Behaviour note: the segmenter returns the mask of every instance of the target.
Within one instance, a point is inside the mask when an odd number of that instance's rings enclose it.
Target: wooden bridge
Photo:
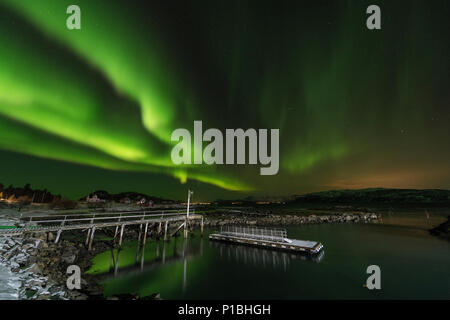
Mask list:
[[[106,212],[100,213],[96,212],[92,212],[76,214],[56,215],[35,215],[23,216],[20,218],[19,227],[7,229],[0,229],[0,236],[5,236],[9,237],[20,236],[27,233],[42,233],[57,232],[55,242],[58,242],[63,231],[72,230],[87,230],[86,245],[91,249],[96,229],[101,229],[111,227],[115,227],[115,232],[114,239],[119,238],[119,247],[122,245],[123,233],[126,226],[140,225],[139,237],[138,241],[141,241],[142,231],[144,240],[146,240],[149,224],[158,225],[158,233],[161,233],[164,224],[164,240],[168,240],[168,224],[171,222],[179,222],[180,224],[172,235],[180,230],[184,227],[184,237],[187,237],[189,222],[197,219],[201,219],[201,231],[203,234],[203,216],[189,213],[189,211],[173,210],[161,210],[157,211],[138,211]]]
[[[142,238],[142,244],[144,247],[147,236],[149,224],[158,225],[158,234],[161,234],[162,225],[164,222],[164,241],[168,241],[168,226],[169,222],[177,222],[181,223],[172,234],[172,236],[184,227],[184,238],[187,238],[189,224],[190,220],[201,219],[201,231],[202,235],[204,223],[203,216],[194,214],[190,214],[190,198],[194,191],[188,190],[188,198],[186,211],[178,210],[163,210],[100,212],[91,212],[75,214],[57,215],[34,215],[20,216],[19,227],[15,228],[0,229],[0,236],[12,237],[17,236],[21,236],[27,233],[44,233],[57,232],[55,243],[59,241],[62,232],[69,230],[87,230],[87,234],[85,245],[91,250],[96,229],[100,229],[110,227],[115,227],[114,242],[119,235],[119,249],[122,244],[124,230],[126,226],[139,225],[138,245],[139,247]],[[144,233],[142,237],[143,228]]]

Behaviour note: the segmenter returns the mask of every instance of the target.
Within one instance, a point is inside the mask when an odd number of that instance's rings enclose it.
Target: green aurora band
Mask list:
[[[382,31],[368,31],[365,25],[367,1],[319,1],[313,4],[296,1],[132,1],[0,0],[0,149],[33,156],[124,172],[139,172],[174,177],[183,183],[192,180],[199,181],[204,189],[211,185],[219,187],[214,196],[226,196],[226,189],[243,193],[286,194],[327,189],[376,186],[393,187],[450,187],[449,152],[449,42],[447,38],[449,5],[444,1],[437,1],[430,5],[423,1],[394,2],[377,1],[382,10]],[[192,129],[193,120],[203,120],[204,127],[229,128],[280,128],[280,173],[276,176],[259,176],[259,166],[175,166],[170,159],[172,130],[182,127]],[[81,6],[82,30],[67,30],[65,23],[67,18],[66,9],[71,3]],[[141,184],[136,189],[147,191]]]

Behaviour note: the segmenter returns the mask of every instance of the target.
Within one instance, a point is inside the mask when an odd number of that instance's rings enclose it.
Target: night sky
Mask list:
[[[242,1],[198,1],[0,0],[0,183],[21,186],[28,182],[35,188],[45,188],[70,198],[76,198],[100,188],[111,192],[136,191],[163,197],[183,199],[189,186],[194,189],[196,199],[236,198],[251,195],[289,195],[329,189],[379,187],[422,188],[450,188],[450,40],[450,1]],[[280,172],[273,176],[259,176],[260,165],[207,165],[175,166],[170,159],[172,131],[177,128],[193,129],[193,120],[203,120],[203,128],[256,128],[280,128]],[[366,9],[371,3],[381,6],[382,30],[368,30]],[[68,30],[66,8],[73,3],[81,7],[81,30]]]

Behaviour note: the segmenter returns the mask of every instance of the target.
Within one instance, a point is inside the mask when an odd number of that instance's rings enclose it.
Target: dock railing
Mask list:
[[[254,227],[232,226],[225,225],[220,227],[220,234],[236,237],[255,239],[262,240],[278,242],[286,242],[287,237],[287,233],[285,229],[273,228],[260,228]]]
[[[82,224],[98,224],[112,222],[128,222],[141,220],[146,221],[152,219],[168,219],[187,215],[184,210],[156,210],[154,211],[134,211],[112,212],[102,212],[104,213],[93,212],[77,214],[55,215],[30,215],[21,217],[21,221],[24,223],[25,227],[38,225],[43,226],[58,225],[62,223],[63,225]]]

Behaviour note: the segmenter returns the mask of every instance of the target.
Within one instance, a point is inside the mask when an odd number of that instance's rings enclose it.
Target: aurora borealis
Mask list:
[[[133,1],[0,0],[0,183],[22,185],[28,182],[37,187],[45,187],[73,198],[96,189],[119,191],[132,190],[166,197],[183,198],[188,185],[196,189],[198,198],[209,199],[243,196],[250,194],[281,195],[340,188],[381,187],[426,188],[450,188],[449,149],[450,93],[450,43],[448,39],[450,7],[447,1],[375,1],[382,10],[382,30],[367,30],[365,9],[374,1]],[[259,166],[175,166],[171,160],[171,132],[178,127],[192,129],[193,120],[202,120],[205,126],[217,128],[280,128],[280,170],[276,176],[259,176]],[[80,5],[82,15],[82,30],[66,30],[66,8],[72,4]]]

